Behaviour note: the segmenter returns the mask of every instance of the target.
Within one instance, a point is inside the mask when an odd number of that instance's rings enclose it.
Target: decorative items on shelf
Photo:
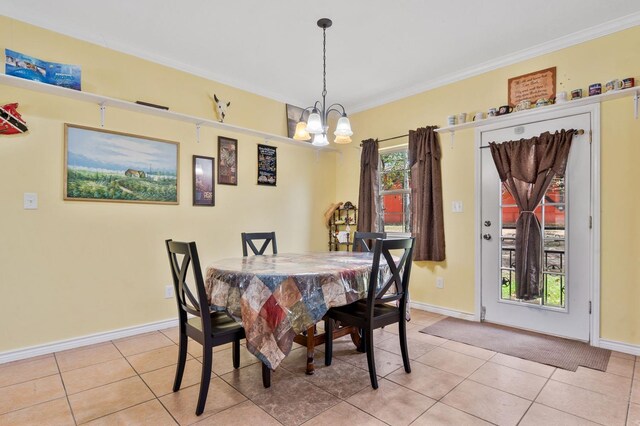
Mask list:
[[[226,114],[227,108],[231,106],[231,102],[226,102],[218,98],[216,94],[214,92],[213,96],[209,95],[215,105],[215,111],[219,122],[223,123],[226,116]]]
[[[5,49],[5,74],[29,80],[38,81],[43,83],[81,91],[81,70],[80,66],[45,61],[9,49]]]
[[[17,111],[18,103],[10,103],[0,107],[0,135],[10,135],[24,133],[28,131],[26,122]]]
[[[351,226],[356,227],[357,209],[350,201],[343,203],[335,203],[329,208],[325,214],[326,219],[328,216],[327,224],[329,228],[329,241],[328,243],[330,251],[351,250],[352,240]]]

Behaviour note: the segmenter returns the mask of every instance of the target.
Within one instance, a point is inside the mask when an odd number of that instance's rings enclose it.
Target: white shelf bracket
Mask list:
[[[201,123],[197,123],[196,126],[196,141],[199,145],[200,141],[200,135]]]
[[[99,104],[100,106],[100,127],[103,128],[104,128],[105,120],[106,106],[104,102],[103,102]]]
[[[640,92],[636,91],[633,100],[634,98],[634,116],[636,120],[638,119],[639,115],[639,93]]]

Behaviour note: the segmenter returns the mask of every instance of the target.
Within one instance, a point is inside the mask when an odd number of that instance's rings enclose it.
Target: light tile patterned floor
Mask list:
[[[215,349],[213,371],[205,413],[197,418],[194,413],[199,387],[202,354],[200,345],[191,342],[182,390],[174,394],[172,388],[177,352],[177,329],[171,329],[0,365],[0,425],[176,425],[347,425],[594,425],[640,425],[640,360],[630,355],[614,353],[606,372],[580,368],[574,373],[420,333],[420,329],[444,317],[414,310],[408,328],[412,374],[404,373],[397,340],[397,326],[375,332],[376,360],[380,387],[374,391],[370,386],[365,355],[356,352],[348,337],[335,341],[333,366],[325,367],[321,345],[317,354],[316,375],[304,375],[306,351],[298,346],[273,374],[271,389],[262,388],[260,363],[243,348],[241,369],[233,370],[231,363],[231,348],[227,346]]]

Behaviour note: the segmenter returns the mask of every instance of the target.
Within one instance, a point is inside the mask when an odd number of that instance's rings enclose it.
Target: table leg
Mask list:
[[[306,348],[307,346],[307,358],[306,375],[313,375],[315,371],[314,361],[315,341],[315,325],[308,328],[307,331]]]

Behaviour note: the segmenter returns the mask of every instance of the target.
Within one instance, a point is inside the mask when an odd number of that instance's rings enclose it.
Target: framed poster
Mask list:
[[[193,158],[193,206],[215,206],[214,170],[215,158],[209,157],[194,155]]]
[[[237,175],[237,141],[238,140],[219,136],[218,139],[218,184],[233,185],[237,185],[238,178]]]
[[[523,100],[528,100],[535,105],[536,101],[540,99],[550,99],[555,98],[556,88],[556,67],[546,69],[511,78],[508,81],[508,104],[513,107]]]
[[[257,181],[258,185],[276,186],[277,180],[277,164],[276,147],[258,144],[258,176]]]
[[[142,203],[179,204],[179,143],[170,141],[68,124],[65,124],[64,200],[101,201]]]
[[[295,134],[296,126],[301,119],[307,122],[310,111],[293,105],[287,104],[286,103],[287,125],[287,136],[292,139]]]

